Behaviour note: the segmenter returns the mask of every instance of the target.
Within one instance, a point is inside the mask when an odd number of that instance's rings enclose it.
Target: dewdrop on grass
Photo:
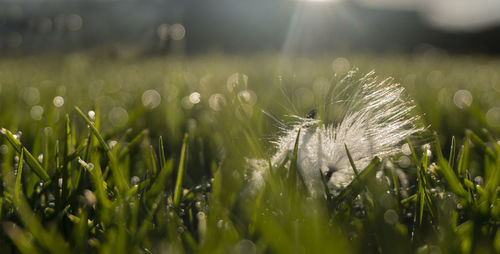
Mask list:
[[[293,150],[300,129],[297,159],[297,166],[305,181],[307,187],[312,195],[318,195],[324,193],[321,173],[327,181],[327,186],[331,194],[336,195],[354,179],[355,175],[348,158],[345,148],[346,145],[358,170],[363,170],[375,156],[382,158],[401,152],[402,146],[407,138],[424,130],[419,123],[420,116],[415,113],[415,104],[404,95],[404,89],[391,78],[379,81],[373,71],[358,79],[356,71],[352,71],[336,84],[332,84],[322,96],[322,105],[316,110],[311,111],[306,117],[293,116],[294,121],[286,127],[281,128],[281,132],[273,142],[275,152],[270,158],[271,168],[276,168],[284,162]],[[252,176],[252,181],[257,188],[262,186],[269,167],[265,159],[248,159],[249,168],[253,169]]]

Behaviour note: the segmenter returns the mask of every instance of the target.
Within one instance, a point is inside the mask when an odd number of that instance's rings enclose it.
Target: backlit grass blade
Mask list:
[[[69,194],[69,179],[71,167],[71,161],[69,157],[69,156],[71,152],[71,132],[69,116],[70,115],[66,114],[65,119],[65,137],[64,148],[63,157],[62,180],[62,189],[61,193],[63,202],[64,202]]]
[[[468,165],[470,154],[470,140],[469,135],[466,135],[464,143],[464,145],[462,146],[459,154],[458,163],[457,169],[458,175],[463,177],[466,173],[467,167],[468,169]]]
[[[449,159],[448,157],[448,162],[451,168],[454,169],[455,156],[456,142],[455,138],[456,137],[452,136],[450,150]]]
[[[157,176],[156,175],[158,171],[157,160],[154,148],[150,145],[148,149],[149,151],[149,159],[148,161],[150,165],[149,165],[151,172],[153,176]]]
[[[440,147],[438,138],[436,132],[435,135],[435,141],[436,151],[438,159],[439,171],[444,177],[447,181],[449,189],[452,191],[460,197],[465,198],[463,199],[469,200],[468,192],[465,190],[455,174],[449,165],[447,160],[445,160],[442,154],[442,151]]]
[[[86,168],[89,172],[90,177],[95,190],[96,195],[98,204],[101,204],[103,207],[107,208],[111,207],[111,202],[108,197],[107,193],[107,189],[106,182],[103,177],[101,167],[99,163],[99,157],[97,156],[94,158],[92,158],[94,162],[95,163],[89,164],[88,163]]]
[[[299,128],[295,142],[290,165],[288,179],[289,183],[290,193],[294,193],[296,191],[297,185],[297,180],[298,168],[297,164],[298,154],[298,150],[300,135],[301,131]]]
[[[159,157],[160,164],[160,168],[163,168],[166,162],[164,146],[163,141],[163,139],[161,135],[159,138],[159,147],[160,159]]]
[[[188,142],[188,136],[187,132],[184,136],[181,150],[181,154],[179,164],[177,177],[174,194],[173,205],[175,208],[179,207],[181,200],[183,190],[182,189],[183,178],[185,169],[186,153]]]
[[[356,167],[353,159],[346,144],[344,144],[345,150],[347,155],[352,168],[353,168],[353,170],[356,176],[360,175],[359,174],[359,172]]]
[[[375,178],[376,171],[382,163],[378,157],[375,157],[365,169],[361,171],[359,175],[353,179],[353,181],[340,192],[339,195],[334,198],[334,204],[339,205],[343,200],[347,199],[348,203],[352,202],[361,192],[365,188],[367,183]]]
[[[13,146],[15,150],[19,153],[23,152],[27,163],[33,170],[43,181],[47,182],[50,180],[49,176],[46,171],[40,164],[38,160],[24,147],[22,145],[13,135],[10,131],[4,128],[2,128],[1,130],[0,128],[0,133],[4,135],[7,139],[9,143]]]
[[[110,153],[110,149],[108,145],[104,139],[100,134],[93,122],[88,119],[88,118],[81,110],[78,106],[75,106],[76,111],[78,112],[87,124],[92,132],[99,142],[102,147],[104,148],[107,153]]]
[[[75,106],[76,111],[78,112],[85,121],[94,135],[98,140],[100,144],[106,152],[110,161],[110,167],[112,171],[113,175],[113,179],[115,179],[115,183],[120,190],[124,191],[128,189],[128,185],[127,181],[121,171],[115,157],[110,148],[95,126],[80,109],[79,107]]]
[[[15,194],[16,198],[20,198],[20,195],[22,195],[22,189],[21,182],[22,178],[23,160],[24,153],[25,152],[21,151],[19,158],[15,183],[14,190],[14,196]]]
[[[169,159],[159,173],[155,178],[153,183],[150,189],[147,194],[151,197],[156,197],[160,192],[165,190],[167,182],[172,174],[173,170],[173,159]]]
[[[32,254],[43,253],[39,249],[33,242],[31,233],[26,232],[17,225],[11,222],[3,222],[2,224],[3,228],[3,232],[9,237],[19,250],[22,253],[34,253]]]
[[[138,135],[134,137],[130,143],[122,149],[118,157],[120,160],[124,157],[130,153],[131,149],[132,149],[138,145],[141,142],[145,135],[146,135],[150,132],[146,129],[144,130],[142,130]]]
[[[470,137],[475,143],[476,144],[480,146],[490,157],[494,158],[495,156],[495,155],[491,148],[486,145],[486,142],[485,142],[475,133],[471,130],[466,130],[466,135]]]

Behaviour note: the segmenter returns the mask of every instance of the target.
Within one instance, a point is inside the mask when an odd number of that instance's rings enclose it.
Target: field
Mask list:
[[[487,253],[500,252],[500,209],[498,189],[500,176],[500,60],[484,56],[451,56],[438,52],[429,51],[416,55],[334,55],[285,59],[273,54],[238,56],[219,55],[122,58],[103,57],[95,53],[84,53],[59,56],[47,55],[0,59],[0,176],[0,247],[3,253],[284,253]],[[332,85],[352,68],[359,68],[359,74],[375,70],[380,79],[392,77],[403,86],[414,101],[428,131],[424,135],[432,149],[428,152],[421,150],[422,143],[409,141],[410,153],[395,154],[392,158],[375,158],[339,196],[311,198],[297,182],[297,176],[286,172],[293,169],[295,156],[291,155],[290,169],[276,170],[256,192],[249,191],[249,173],[246,158],[265,158],[272,150],[270,143],[279,131],[278,121],[286,122],[292,114],[303,116],[318,106],[318,86]],[[407,188],[401,185],[395,172],[406,172],[409,182]]]

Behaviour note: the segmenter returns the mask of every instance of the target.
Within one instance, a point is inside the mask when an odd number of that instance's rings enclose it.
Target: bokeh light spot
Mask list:
[[[397,213],[392,209],[388,209],[384,214],[384,218],[385,222],[392,225],[397,223],[399,219],[399,217]]]
[[[257,99],[257,95],[253,91],[249,90],[243,90],[238,93],[238,99],[240,102],[241,103],[245,103],[250,105],[254,105],[256,103]]]
[[[83,20],[80,15],[76,14],[70,14],[66,19],[66,24],[69,31],[76,31],[80,30],[83,24]]]
[[[200,93],[196,92],[194,92],[189,95],[189,101],[193,104],[198,104],[200,101],[200,97],[201,97]]]
[[[174,40],[182,40],[184,37],[186,33],[186,31],[183,25],[179,24],[174,24],[170,27],[169,31],[170,37]]]
[[[146,108],[153,109],[159,106],[161,102],[161,95],[155,90],[153,89],[145,91],[142,95],[142,103]]]
[[[238,73],[234,73],[228,77],[226,84],[226,87],[229,92],[244,90],[247,88],[248,80],[248,76],[244,74]]]
[[[38,106],[33,106],[30,111],[30,116],[35,120],[41,120],[43,115],[44,110],[43,107],[36,105]]]
[[[473,100],[472,94],[467,90],[458,90],[454,95],[453,100],[455,104],[458,108],[463,109],[468,107],[472,104]]]
[[[108,117],[112,125],[118,127],[122,126],[126,124],[128,120],[128,113],[124,108],[120,107],[115,107],[110,110]]]
[[[168,33],[169,31],[168,24],[160,24],[158,27],[156,32],[159,39],[163,41],[169,40],[168,39]]]
[[[486,119],[488,123],[489,124],[493,126],[500,127],[500,107],[493,107],[488,110],[486,114]]]
[[[38,89],[33,87],[29,87],[25,89],[24,88],[22,95],[22,97],[25,103],[29,105],[34,105],[40,102],[40,93]]]
[[[56,107],[62,107],[64,104],[64,98],[61,96],[56,96],[55,98],[54,96],[53,103]]]
[[[215,111],[218,111],[222,109],[226,104],[226,100],[222,94],[216,93],[217,94],[212,94],[209,98],[208,104],[209,102],[209,107]]]
[[[332,63],[332,68],[335,73],[339,75],[345,74],[349,71],[350,67],[350,65],[349,61],[345,58],[339,57],[340,58],[336,58]]]

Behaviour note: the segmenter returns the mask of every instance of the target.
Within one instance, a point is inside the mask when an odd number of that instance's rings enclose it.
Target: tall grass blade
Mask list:
[[[181,200],[183,190],[182,189],[183,178],[185,169],[186,152],[188,143],[188,136],[187,132],[184,136],[181,150],[181,154],[179,164],[177,177],[174,194],[173,206],[177,208],[179,207]]]

